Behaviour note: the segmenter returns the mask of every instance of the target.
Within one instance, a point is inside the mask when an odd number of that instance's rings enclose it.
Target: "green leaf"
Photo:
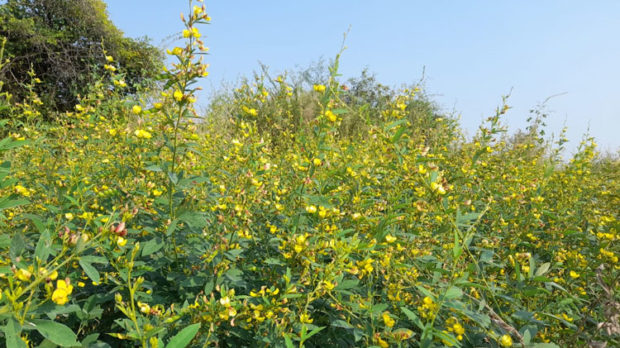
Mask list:
[[[408,317],[408,319],[421,329],[423,330],[424,329],[424,325],[418,316],[413,312],[405,307],[400,307],[401,311]]]
[[[439,173],[435,170],[430,173],[430,179],[429,183],[435,182],[439,175]]]
[[[454,336],[443,331],[437,330],[438,329],[433,329],[433,336],[438,338],[445,342],[450,346],[459,346],[459,342]]]
[[[142,256],[147,256],[152,254],[158,251],[162,248],[163,248],[164,244],[162,241],[157,238],[154,238],[144,243],[142,249]]]
[[[371,309],[371,313],[376,314],[382,312],[386,309],[388,308],[388,304],[380,303],[379,304],[373,305]]]
[[[457,232],[455,229],[454,234],[454,238],[453,255],[454,259],[458,259],[462,253],[462,248],[460,243],[459,242],[459,237]]]
[[[100,334],[96,333],[94,334],[89,335],[82,340],[82,347],[89,347],[96,342]]]
[[[174,232],[176,228],[178,221],[178,219],[176,219],[172,221],[168,227],[166,232],[166,236],[171,236]]]
[[[23,217],[31,220],[39,232],[40,233],[44,233],[47,229],[44,224],[40,217],[36,215],[32,214],[24,214]]]
[[[145,170],[155,172],[161,172],[163,171],[161,167],[157,165],[150,165],[145,168]]]
[[[85,256],[81,257],[81,259],[89,263],[95,263],[104,264],[108,264],[108,262],[107,258],[100,256],[90,255]]]
[[[4,179],[10,172],[11,162],[7,161],[0,163],[0,180]]]
[[[324,206],[323,207],[328,209],[333,207],[333,204],[329,202],[329,199],[324,196],[318,195],[304,195],[304,199],[305,198],[309,204],[320,206]]]
[[[353,329],[354,327],[350,324],[343,320],[339,319],[330,323],[330,326],[334,327],[338,327],[348,329]]]
[[[526,329],[523,334],[523,338],[522,340],[525,345],[528,345],[530,343],[531,339],[531,334],[529,329]]]
[[[31,322],[40,334],[45,338],[58,345],[62,347],[71,347],[81,345],[77,341],[77,337],[73,331],[68,327],[64,325],[57,322],[50,320],[36,319]]]
[[[44,262],[46,262],[51,252],[51,236],[49,231],[45,230],[40,236],[37,245],[35,249],[35,257]]]
[[[390,140],[391,143],[393,144],[397,142],[398,142],[404,133],[407,127],[405,126],[401,126],[399,129],[393,136]]]
[[[338,284],[335,289],[338,290],[344,290],[353,288],[357,286],[359,282],[359,280],[355,279],[351,280],[345,280]]]
[[[284,334],[283,336],[285,341],[285,344],[287,348],[295,348],[293,342],[288,334]]]
[[[191,227],[196,228],[202,228],[206,226],[207,224],[205,216],[202,213],[198,212],[189,211],[181,214],[178,219],[186,223]]]
[[[416,285],[416,287],[420,292],[426,296],[427,296],[434,300],[436,299],[435,295],[433,294],[427,289],[420,285]]]
[[[535,274],[537,276],[541,276],[548,272],[551,266],[549,262],[548,262],[540,265]]]
[[[165,348],[183,348],[187,346],[195,336],[200,328],[201,324],[197,323],[186,327],[174,336],[169,342]]]
[[[0,151],[5,151],[14,148],[29,144],[31,142],[28,140],[14,140],[8,137],[3,139],[0,142]]]
[[[11,258],[13,259],[21,255],[21,253],[25,250],[26,246],[26,242],[22,233],[15,233],[12,237],[11,245],[9,249]]]
[[[5,234],[1,234],[0,237],[0,248],[4,249],[5,248],[9,247],[11,244],[11,239],[9,235]]]
[[[89,263],[83,259],[80,259],[79,262],[80,265],[84,271],[93,282],[99,283],[100,281],[100,275],[98,271]]]
[[[179,180],[179,179],[176,173],[168,173],[168,176],[171,183],[176,186]]]
[[[463,292],[460,288],[452,286],[446,291],[445,295],[444,295],[446,299],[450,300],[462,297],[463,293]]]
[[[283,265],[285,264],[281,261],[277,259],[273,258],[269,258],[265,260],[264,259],[264,263],[268,265]]]
[[[315,327],[311,332],[307,334],[302,337],[302,341],[303,339],[304,341],[308,339],[319,332],[325,328],[326,327]]]
[[[232,268],[223,274],[225,275],[224,276],[233,282],[240,282],[242,279],[243,271],[236,268]]]
[[[35,348],[57,348],[58,346],[58,345],[54,343],[47,339],[46,339],[40,344]]]
[[[22,330],[20,325],[14,318],[10,318],[7,323],[3,330],[5,334],[7,347],[25,348],[27,347],[24,341],[20,338],[20,334]]]
[[[5,198],[0,199],[0,210],[2,210],[22,205],[30,203],[31,202],[25,199],[9,199],[9,197],[5,197]]]

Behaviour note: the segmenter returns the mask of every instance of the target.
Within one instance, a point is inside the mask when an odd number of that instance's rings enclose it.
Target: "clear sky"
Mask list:
[[[425,1],[314,0],[310,1],[212,1],[206,0],[207,11],[212,18],[212,24],[201,30],[210,49],[210,75],[202,84],[205,89],[218,88],[223,81],[233,82],[259,68],[259,60],[275,72],[307,66],[323,57],[328,60],[338,52],[345,32],[351,27],[341,61],[341,71],[345,77],[357,76],[366,66],[384,84],[398,86],[418,81],[425,67],[426,89],[445,111],[455,111],[471,135],[482,119],[492,114],[504,95],[512,90],[509,103],[513,108],[506,120],[512,128],[525,126],[528,110],[550,96],[560,94],[548,101],[548,110],[552,112],[548,121],[549,131],[557,133],[565,124],[568,128],[569,149],[573,150],[587,130],[595,136],[602,150],[616,152],[620,146],[620,0],[575,1],[571,0],[509,1],[449,1],[445,0]],[[182,30],[179,13],[188,13],[188,2],[184,0],[106,0],[111,20],[130,37],[148,36],[156,46],[167,47],[171,45],[170,36]]]

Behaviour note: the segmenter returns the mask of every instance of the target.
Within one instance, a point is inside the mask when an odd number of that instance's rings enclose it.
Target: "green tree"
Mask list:
[[[115,58],[115,63],[121,67],[128,85],[125,93],[134,93],[138,85],[152,81],[163,64],[163,54],[148,42],[147,38],[137,39],[128,38],[109,20],[105,3],[101,0],[8,0],[0,6],[0,36],[7,38],[6,55],[11,61],[0,70],[0,76],[6,88],[19,100],[28,92],[24,85],[30,80],[29,73],[31,69],[42,82],[38,84],[36,91],[49,109],[61,111],[71,109],[75,103],[77,94],[83,94],[92,83],[105,72],[106,54]]]

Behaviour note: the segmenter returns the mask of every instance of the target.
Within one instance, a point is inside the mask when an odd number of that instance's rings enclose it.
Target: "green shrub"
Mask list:
[[[529,129],[514,137],[506,134],[501,117],[510,110],[505,101],[470,140],[463,138],[456,120],[441,114],[415,87],[402,91],[385,90],[370,80],[344,85],[338,81],[338,56],[330,67],[328,78],[304,87],[286,79],[261,75],[217,99],[203,118],[194,110],[196,80],[207,74],[201,55],[206,51],[197,27],[209,20],[202,7],[196,7],[186,20],[185,45],[168,51],[176,63],[166,72],[161,91],[143,96],[148,103],[124,97],[118,74],[111,73],[54,122],[36,122],[23,115],[21,124],[3,123],[9,129],[0,147],[4,162],[0,166],[0,304],[1,342],[10,347],[38,346],[149,347],[267,346],[286,347],[376,346],[545,347],[618,344],[618,158],[597,156],[595,140],[587,137],[572,158],[564,163],[558,155],[564,140],[553,143],[544,137],[541,118],[534,115]],[[23,114],[29,101],[17,105],[7,101],[15,115]]]

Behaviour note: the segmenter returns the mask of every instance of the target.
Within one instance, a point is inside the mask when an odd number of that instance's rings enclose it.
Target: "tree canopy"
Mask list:
[[[106,61],[106,55],[114,57],[115,63],[122,67],[128,87],[126,93],[135,93],[135,86],[150,81],[158,72],[163,63],[163,56],[159,50],[150,44],[147,38],[136,39],[128,38],[116,27],[108,17],[105,3],[101,0],[8,0],[0,6],[0,36],[7,38],[5,55],[10,59],[10,63],[3,66],[0,75],[6,90],[10,90],[14,97],[20,99],[28,92],[25,86],[30,79],[29,74],[31,70],[41,81],[35,89],[49,109],[62,111],[72,108],[76,101],[76,96],[83,93],[98,77],[105,73],[103,67]]]

